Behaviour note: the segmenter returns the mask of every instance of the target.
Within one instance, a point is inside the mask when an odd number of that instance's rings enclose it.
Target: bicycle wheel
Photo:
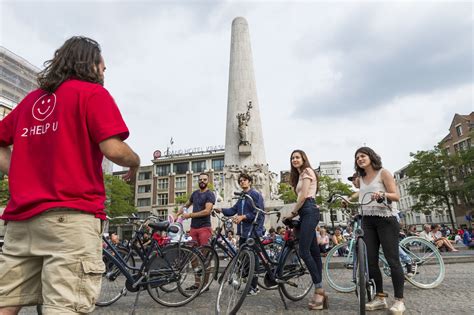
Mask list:
[[[217,253],[215,249],[208,245],[206,245],[199,248],[200,251],[204,260],[206,273],[205,274],[204,285],[202,289],[203,292],[208,290],[213,280],[217,279],[219,268],[219,258]]]
[[[165,247],[162,251],[162,255],[158,254],[151,258],[146,269],[148,274],[147,281],[147,290],[150,296],[159,304],[170,307],[176,307],[184,305],[193,300],[201,291],[204,284],[204,272],[205,268],[203,259],[199,251],[182,245],[173,245]]]
[[[101,307],[110,305],[117,301],[120,297],[126,293],[125,283],[126,279],[125,277],[118,268],[113,261],[104,254],[103,255],[103,260],[106,267],[106,271],[102,274],[101,290],[100,294],[95,304],[96,305]],[[135,260],[131,252],[124,248],[117,248],[117,250],[121,256],[127,263],[130,266],[135,267]]]
[[[286,282],[280,284],[281,291],[287,298],[293,301],[297,301],[302,299],[306,296],[313,286],[313,282],[310,274],[304,262],[299,255],[296,248],[292,248],[286,252],[285,256],[282,260],[282,264],[279,269],[278,278]]]
[[[280,243],[275,242],[271,242],[271,243],[266,244],[265,243],[264,248],[271,261],[276,264],[278,261],[284,247],[284,245]],[[261,269],[260,272],[257,272],[257,276],[258,284],[261,288],[268,290],[278,289],[278,284],[273,285],[265,281],[265,278],[269,279],[267,273],[263,267],[263,265],[260,265]]]
[[[353,292],[356,288],[356,284],[352,281],[353,277],[353,250],[349,247],[351,243],[343,243],[333,247],[327,254],[324,264],[324,273],[329,285],[337,291],[344,293]]]
[[[400,244],[412,261],[413,277],[406,277],[406,280],[418,288],[426,289],[435,288],[444,280],[445,272],[445,267],[443,259],[439,251],[434,244],[422,238],[416,237],[409,237],[402,240]]]
[[[357,293],[359,304],[359,314],[365,314],[366,294],[367,285],[366,284],[366,263],[367,265],[366,257],[365,244],[360,237],[357,241],[357,256],[356,271]]]
[[[231,261],[224,274],[218,292],[216,306],[216,312],[219,314],[236,314],[240,308],[246,296],[250,289],[252,280],[254,275],[255,261],[254,253],[246,249],[242,249]]]

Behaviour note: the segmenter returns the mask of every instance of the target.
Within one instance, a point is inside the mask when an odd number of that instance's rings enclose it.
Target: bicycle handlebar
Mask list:
[[[349,201],[346,197],[341,195],[341,194],[336,193],[331,195],[327,201],[329,203],[333,203],[338,200],[341,200],[351,205],[358,206],[362,206],[370,204],[374,200],[371,198],[368,202],[364,203],[354,202]],[[390,199],[386,198],[380,198],[375,201],[380,204],[384,204],[386,207],[391,208],[390,204],[393,202]],[[376,192],[368,192],[363,195],[362,200],[364,200],[367,195],[375,193]]]

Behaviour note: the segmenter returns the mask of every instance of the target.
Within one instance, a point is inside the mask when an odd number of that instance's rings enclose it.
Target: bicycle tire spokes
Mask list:
[[[216,310],[218,314],[235,314],[240,308],[250,288],[254,272],[255,265],[254,254],[245,249],[243,249],[237,256],[233,258],[225,272],[219,290],[217,297]]]

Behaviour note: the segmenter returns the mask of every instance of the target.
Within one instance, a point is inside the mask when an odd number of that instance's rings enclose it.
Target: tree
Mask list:
[[[417,199],[416,203],[412,208],[414,211],[428,213],[434,209],[447,207],[451,223],[454,230],[454,220],[452,214],[450,198],[455,198],[457,190],[448,185],[449,179],[449,173],[453,166],[453,158],[450,157],[445,150],[441,150],[437,145],[433,150],[423,151],[419,151],[416,153],[410,153],[412,160],[407,169],[407,175],[414,180],[410,184],[408,189],[410,194]]]
[[[176,196],[175,199],[175,203],[176,205],[174,209],[174,211],[176,214],[178,210],[180,205],[184,205],[189,199],[191,197],[187,194],[182,194],[184,195]]]
[[[284,204],[287,204],[296,202],[297,198],[297,196],[292,187],[292,186],[286,183],[280,183],[279,185],[279,189],[280,199],[283,200]]]
[[[346,196],[350,196],[353,192],[350,185],[339,181],[331,177],[322,175],[319,178],[320,186],[320,190],[319,194],[316,198],[316,204],[323,206],[323,211],[328,206],[327,201],[330,196],[335,193],[340,194]],[[340,206],[337,202],[335,206]]]
[[[451,178],[450,185],[455,191],[457,195],[466,205],[470,206],[474,206],[474,147],[471,147],[461,150],[454,155],[450,155],[450,167],[452,174]],[[474,131],[472,134],[474,139]],[[456,179],[453,182],[454,177]]]
[[[327,202],[328,198],[333,194],[337,193],[346,196],[350,196],[353,192],[350,185],[346,184],[328,176],[321,175],[319,179],[320,185],[320,192],[316,198],[316,202],[320,207],[320,211],[330,211],[330,215],[332,226],[333,231],[334,229],[333,208],[342,208],[341,201],[339,200],[333,204],[329,205]]]
[[[133,196],[132,187],[121,179],[115,176],[105,174],[104,181],[106,192],[106,210],[107,214],[111,217],[122,216],[122,215],[126,216],[136,212],[134,205],[134,200]]]
[[[9,188],[8,184],[8,180],[2,176],[3,177],[0,181],[0,206],[6,206],[10,198]]]

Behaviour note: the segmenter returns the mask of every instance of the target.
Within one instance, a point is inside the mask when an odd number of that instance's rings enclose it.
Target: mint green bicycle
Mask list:
[[[434,244],[420,237],[413,236],[405,238],[399,242],[399,246],[400,258],[402,265],[407,267],[405,271],[405,277],[406,281],[419,288],[424,289],[429,289],[437,287],[444,280],[445,272],[445,268],[443,259],[439,251]],[[353,234],[350,240],[344,243],[335,246],[328,252],[324,265],[324,274],[330,286],[337,291],[347,293],[356,291],[356,284],[353,280],[354,259],[356,243],[356,237],[354,233],[360,229],[360,218],[356,217],[349,222],[353,227]],[[379,257],[380,265],[385,275],[390,276],[390,267],[381,249]],[[335,196],[334,199],[338,198],[347,201],[341,196]]]

